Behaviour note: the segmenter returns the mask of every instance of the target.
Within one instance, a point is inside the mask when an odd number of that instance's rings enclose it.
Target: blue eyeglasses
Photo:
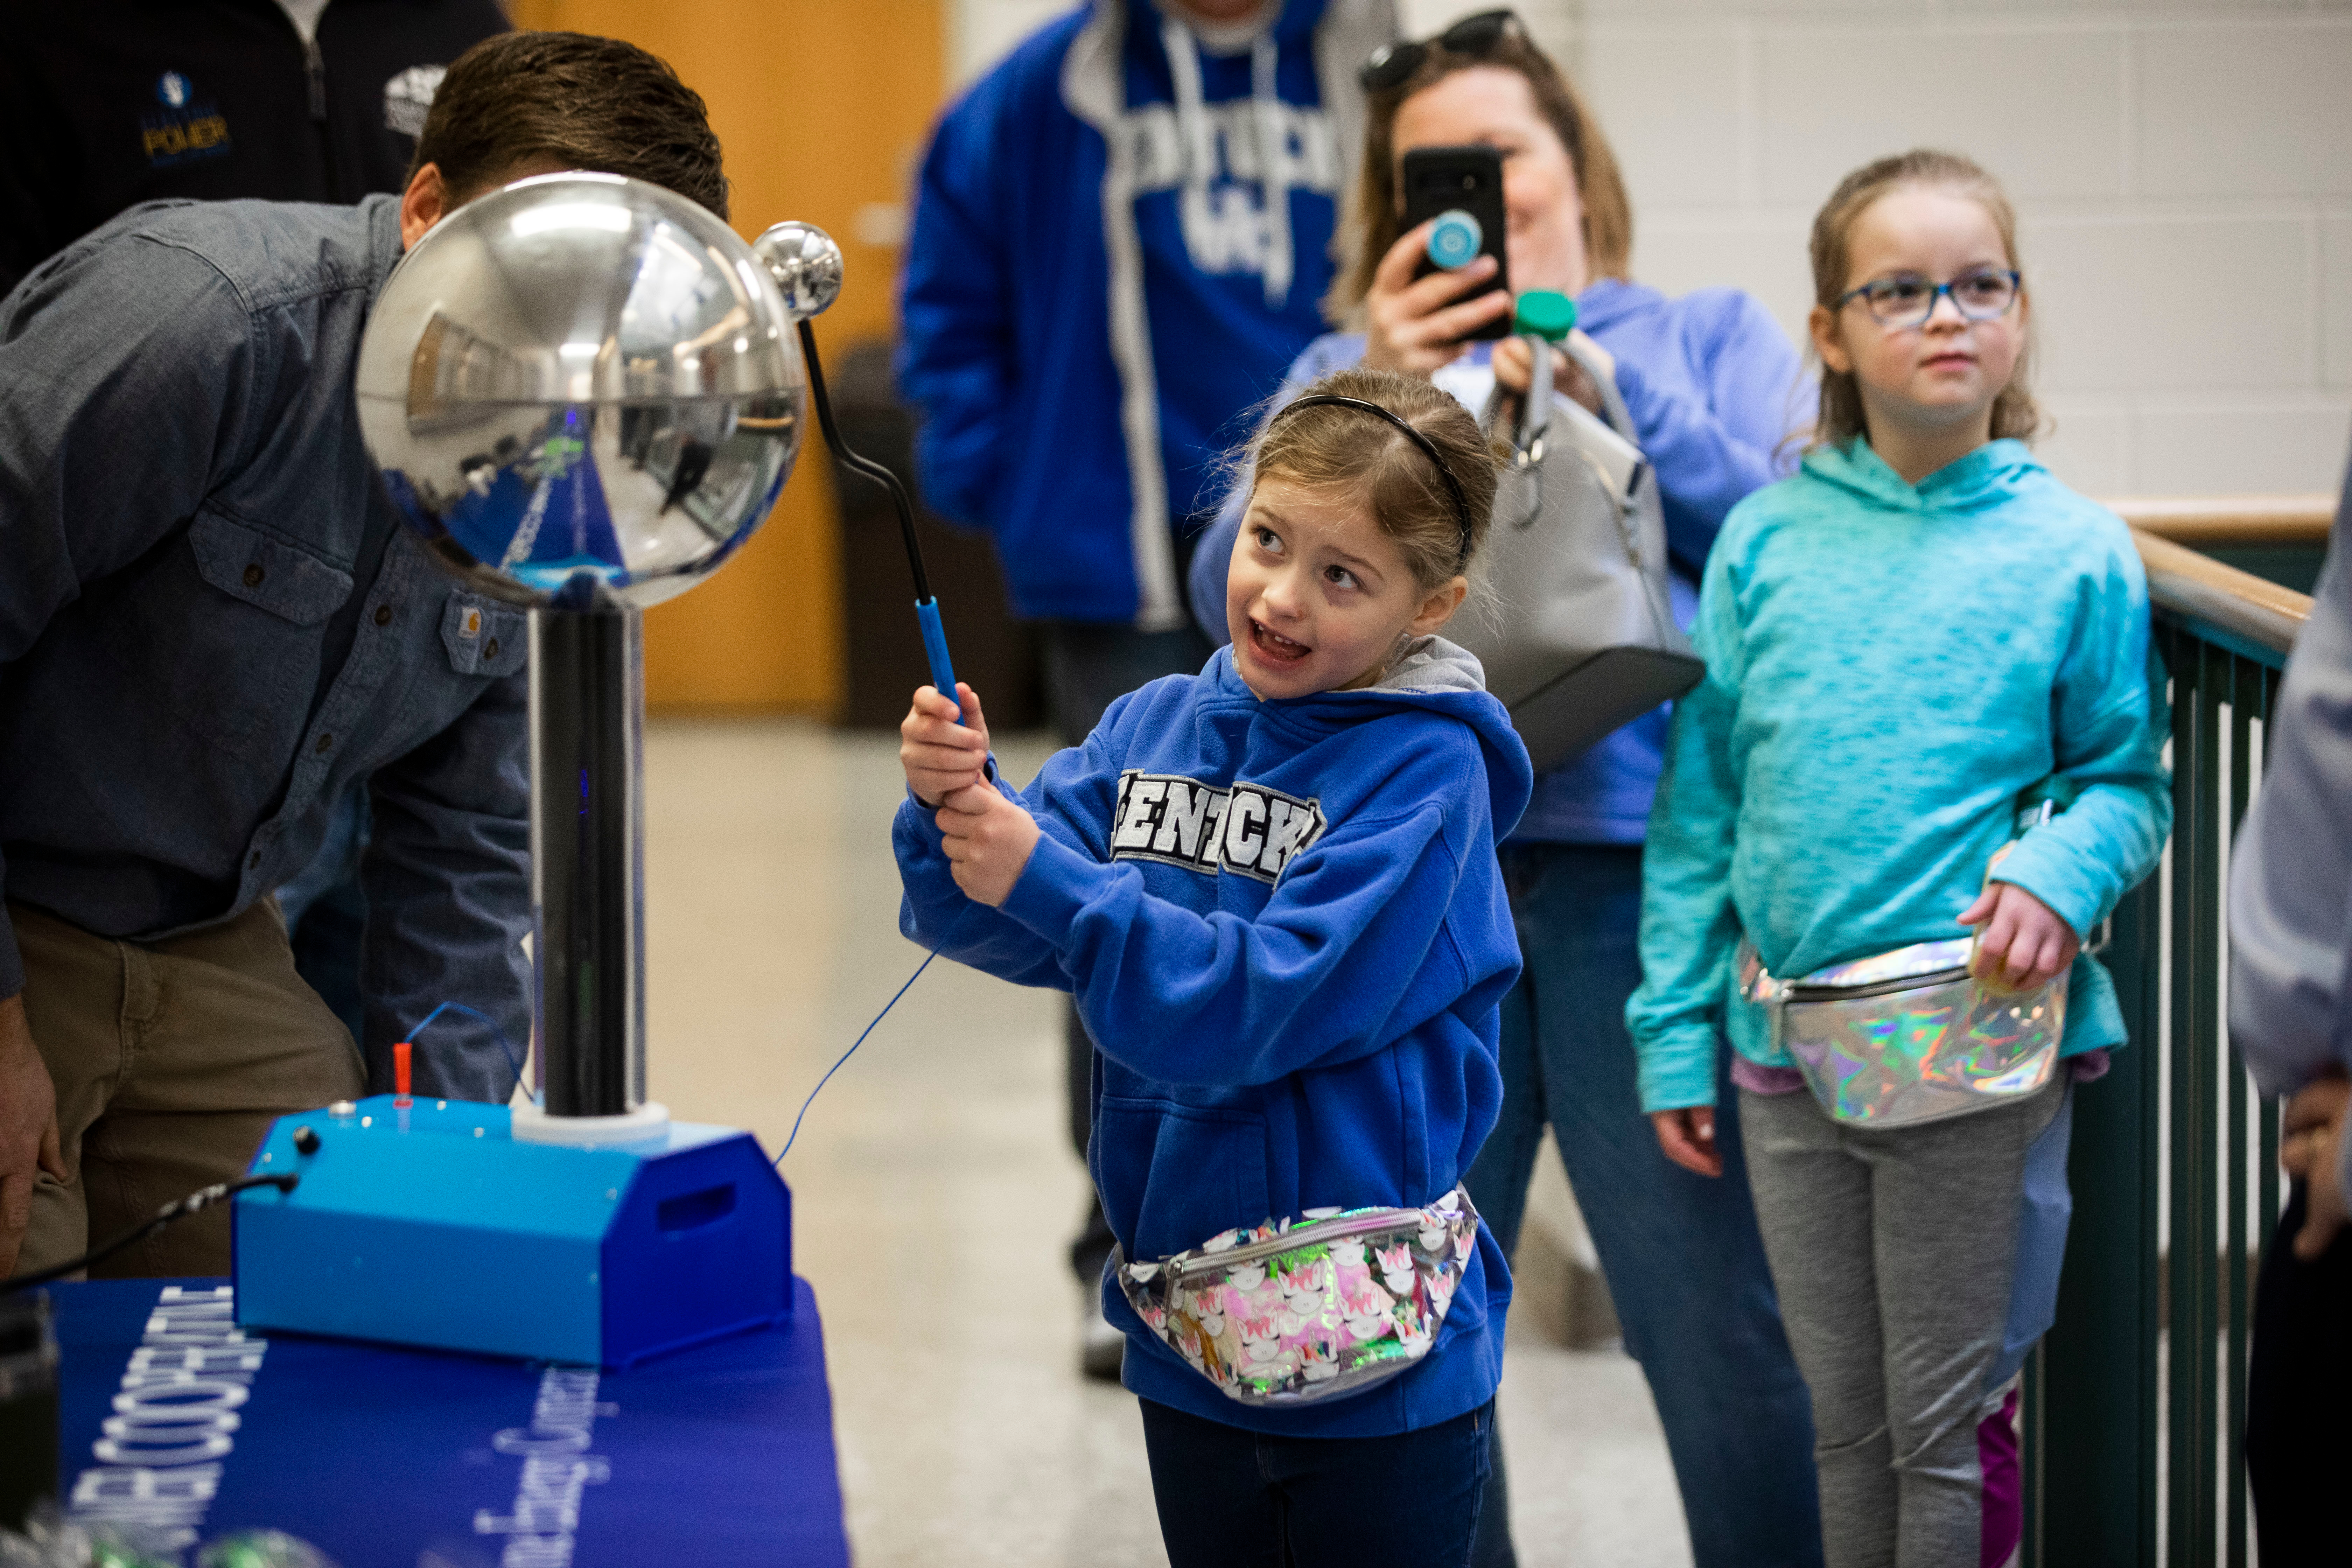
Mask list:
[[[2017,270],[1985,268],[1972,270],[1940,285],[1915,273],[1900,273],[1875,279],[1846,292],[1835,301],[1839,310],[1856,298],[1862,299],[1873,318],[1882,325],[1897,328],[1922,327],[1932,316],[1940,299],[1948,296],[1963,319],[1973,321],[1990,321],[2005,315],[2014,305],[2021,290],[2021,278]]]

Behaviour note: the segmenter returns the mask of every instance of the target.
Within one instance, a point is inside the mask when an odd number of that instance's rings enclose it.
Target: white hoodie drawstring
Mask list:
[[[1253,43],[1253,121],[1258,144],[1262,195],[1260,262],[1267,308],[1280,310],[1286,303],[1294,271],[1286,132],[1276,83],[1279,47],[1271,26]],[[1162,13],[1162,40],[1172,79],[1184,176],[1180,195],[1181,223],[1188,235],[1214,232],[1209,186],[1217,166],[1217,149],[1205,108],[1198,40],[1181,19]]]
[[[1263,275],[1267,308],[1279,310],[1285,305],[1293,273],[1293,242],[1290,227],[1287,137],[1276,87],[1278,50],[1275,26],[1270,26],[1253,44],[1253,101],[1259,149],[1265,221]]]
[[[1174,16],[1162,13],[1162,43],[1172,78],[1178,132],[1183,173],[1180,196],[1181,225],[1187,236],[1213,234],[1215,225],[1209,200],[1209,184],[1216,163],[1216,151],[1205,111],[1198,45],[1189,28]]]

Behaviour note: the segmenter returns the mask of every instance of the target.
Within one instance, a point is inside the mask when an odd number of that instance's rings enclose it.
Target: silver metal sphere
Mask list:
[[[843,283],[844,261],[839,245],[823,229],[802,222],[783,222],[769,227],[753,241],[751,249],[769,269],[795,321],[810,319],[825,311],[837,299]]]
[[[653,604],[683,591],[714,571],[765,519],[792,468],[805,427],[805,371],[785,305],[769,271],[719,219],[691,201],[648,183],[608,174],[566,174],[524,180],[467,204],[441,221],[408,253],[385,283],[362,337],[356,388],[363,436],[394,500],[440,563],[483,593],[520,605]]]

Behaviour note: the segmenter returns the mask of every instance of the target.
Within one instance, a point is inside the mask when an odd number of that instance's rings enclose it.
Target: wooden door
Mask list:
[[[898,255],[918,159],[944,89],[942,0],[509,0],[517,26],[578,31],[624,38],[664,58],[707,102],[732,184],[732,226],[747,238],[787,217],[816,223],[845,249],[847,280],[837,304],[815,324],[822,351],[831,360],[859,338],[889,333],[895,320]],[[832,712],[844,689],[837,526],[829,463],[813,426],[792,479],[769,522],[720,574],[646,615],[646,679],[649,707],[713,710]]]

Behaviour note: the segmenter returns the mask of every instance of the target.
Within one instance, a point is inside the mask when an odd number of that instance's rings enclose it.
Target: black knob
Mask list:
[[[293,1143],[298,1153],[307,1156],[316,1153],[321,1145],[321,1139],[315,1130],[306,1125],[297,1129],[293,1136]]]

